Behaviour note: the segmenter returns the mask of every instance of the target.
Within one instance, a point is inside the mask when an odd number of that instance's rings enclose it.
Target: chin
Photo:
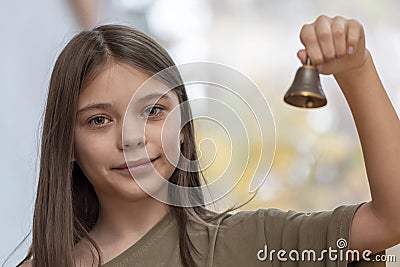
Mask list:
[[[132,177],[132,182],[129,186],[125,186],[119,190],[123,196],[131,201],[133,200],[137,200],[150,197],[165,201],[166,201],[165,197],[167,196],[168,187],[168,183],[157,181],[159,180],[148,178],[139,178],[138,181],[133,181]],[[140,185],[137,184],[140,183]]]

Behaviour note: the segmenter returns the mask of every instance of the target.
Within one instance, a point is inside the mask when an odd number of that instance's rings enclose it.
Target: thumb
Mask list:
[[[302,49],[297,52],[297,56],[300,60],[302,63],[303,64],[307,63],[306,62],[306,56],[307,58],[306,50],[304,49]]]

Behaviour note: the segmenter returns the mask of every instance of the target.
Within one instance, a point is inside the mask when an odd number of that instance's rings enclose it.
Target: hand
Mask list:
[[[306,61],[306,56],[309,55],[313,66],[317,66],[320,73],[325,74],[336,74],[353,70],[359,68],[365,63],[369,53],[365,46],[365,39],[363,27],[357,20],[349,20],[339,16],[331,18],[321,14],[313,23],[304,25],[301,30],[300,34],[300,38],[305,48],[299,51],[297,55],[304,65]]]

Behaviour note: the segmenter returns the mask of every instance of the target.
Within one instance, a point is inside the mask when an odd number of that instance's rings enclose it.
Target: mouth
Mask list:
[[[149,172],[154,169],[153,165],[159,158],[160,157],[156,157],[151,160],[144,163],[138,165],[136,164],[133,166],[128,164],[123,167],[117,168],[113,168],[113,170],[126,175],[128,174],[129,175],[137,176],[145,174]]]

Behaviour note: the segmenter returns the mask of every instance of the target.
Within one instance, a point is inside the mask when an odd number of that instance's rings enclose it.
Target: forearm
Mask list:
[[[359,68],[350,72],[345,72],[334,76],[342,90],[351,110],[356,125],[362,148],[372,199],[370,205],[375,215],[395,230],[400,223],[400,121],[380,80],[369,53],[366,62]]]

